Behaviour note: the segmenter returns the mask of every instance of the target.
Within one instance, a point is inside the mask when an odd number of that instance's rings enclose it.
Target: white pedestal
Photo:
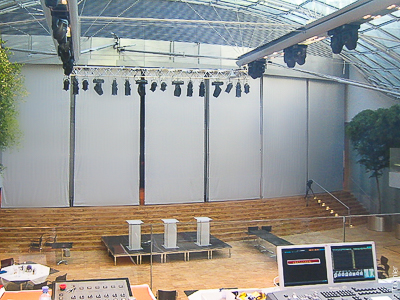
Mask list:
[[[177,224],[179,221],[175,219],[161,219],[164,223],[164,242],[163,247],[167,249],[175,248],[179,248],[177,246]]]
[[[197,221],[197,240],[196,244],[199,246],[207,246],[211,245],[210,242],[210,221],[213,219],[206,217],[194,217]]]
[[[129,242],[128,249],[131,250],[139,250],[143,249],[141,246],[141,224],[144,223],[140,220],[128,220],[126,221],[129,225]]]
[[[400,188],[400,172],[389,172],[389,186],[392,187],[396,188]]]

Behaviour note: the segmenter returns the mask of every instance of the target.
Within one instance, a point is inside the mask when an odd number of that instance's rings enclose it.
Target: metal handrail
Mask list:
[[[317,182],[316,181],[311,179],[313,183],[320,187],[321,189],[327,193],[343,206],[347,209],[348,213],[348,216],[351,216],[351,210],[349,206],[348,206],[335,196],[323,187]]]

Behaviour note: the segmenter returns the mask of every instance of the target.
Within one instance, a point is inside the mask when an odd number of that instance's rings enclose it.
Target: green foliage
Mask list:
[[[396,105],[386,109],[384,107],[374,111],[372,110],[365,110],[356,115],[346,127],[346,132],[353,144],[354,150],[359,154],[360,158],[358,162],[366,167],[367,172],[372,172],[371,177],[381,177],[383,169],[389,166],[390,154],[390,148],[395,148],[400,147],[400,105]]]
[[[17,144],[18,141],[21,134],[19,127],[17,118],[18,116],[18,105],[19,101],[24,94],[23,78],[21,74],[21,65],[9,62],[9,57],[10,53],[8,49],[4,47],[4,42],[0,39],[0,151]]]
[[[379,183],[379,177],[381,177],[385,168],[389,167],[390,159],[390,148],[400,148],[400,105],[395,105],[389,108],[381,108],[374,111],[369,109],[360,112],[346,125],[346,133],[352,142],[354,149],[360,157],[358,161],[361,165],[365,166],[367,172],[371,172],[371,177],[375,177],[377,186],[379,203],[378,210],[381,211],[381,201]]]

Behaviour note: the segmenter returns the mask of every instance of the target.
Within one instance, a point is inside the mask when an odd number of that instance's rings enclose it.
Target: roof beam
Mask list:
[[[316,36],[325,35],[330,30],[349,23],[358,23],[360,24],[371,20],[364,18],[368,14],[372,15],[378,13],[382,15],[389,13],[394,10],[387,9],[394,4],[400,5],[400,0],[360,0],[320,19],[306,25],[279,38],[261,46],[245,54],[238,57],[237,65],[242,66],[256,60],[260,59],[289,47],[303,42],[308,39]]]

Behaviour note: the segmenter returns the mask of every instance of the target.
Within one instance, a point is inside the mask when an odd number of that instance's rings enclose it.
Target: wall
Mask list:
[[[352,149],[350,144],[349,148],[348,179],[348,185],[351,190],[370,212],[377,213],[377,198],[378,200],[375,178],[369,178],[370,174],[366,172],[364,167],[357,163],[358,157]],[[346,93],[346,122],[348,122],[358,113],[363,110],[368,109],[375,110],[379,108],[386,108],[399,103],[399,101],[382,93],[348,85]],[[382,200],[382,212],[391,213],[400,212],[400,189],[389,187],[388,180],[388,170],[384,170],[384,174],[380,179],[380,184]],[[360,73],[354,67],[350,67],[349,79],[365,83],[365,81]]]

